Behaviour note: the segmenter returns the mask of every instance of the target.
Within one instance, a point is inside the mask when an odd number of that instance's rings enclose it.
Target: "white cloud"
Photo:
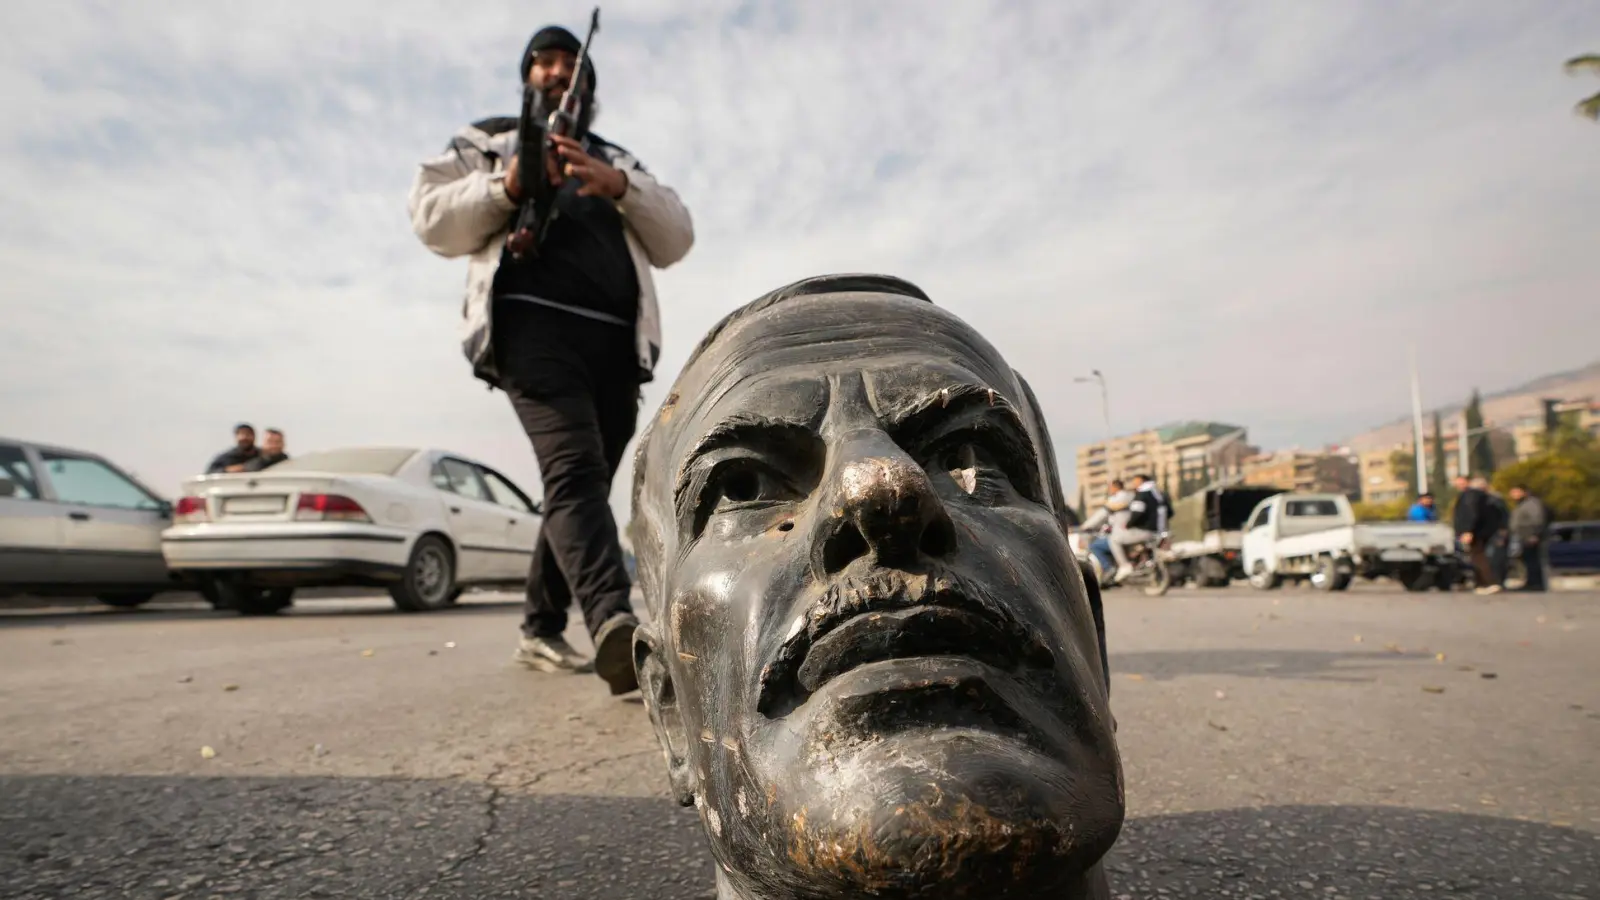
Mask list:
[[[1567,112],[1593,86],[1560,73],[1562,59],[1600,47],[1600,6],[1565,2],[1242,4],[1220,3],[706,3],[606,3],[596,51],[604,110],[596,129],[634,151],[682,194],[696,217],[698,244],[685,262],[659,275],[668,345],[644,415],[654,408],[694,340],[728,308],[794,279],[826,271],[871,270],[909,277],[985,332],[1035,384],[1069,468],[1072,445],[1101,432],[1097,394],[1070,381],[1093,367],[1107,372],[1119,430],[1187,416],[1247,423],[1258,441],[1321,443],[1404,410],[1404,341],[1417,337],[1432,393],[1461,393],[1592,360],[1600,322],[1592,261],[1600,226],[1600,131]],[[169,489],[219,449],[238,418],[287,428],[293,449],[371,441],[439,444],[482,457],[532,486],[537,470],[505,400],[472,380],[455,342],[464,262],[435,259],[411,235],[403,207],[413,167],[470,119],[514,110],[516,57],[536,22],[522,3],[252,4],[61,3],[0,10],[0,263],[7,275],[0,329],[0,432],[103,450]],[[580,28],[590,7],[570,2],[537,10]]]

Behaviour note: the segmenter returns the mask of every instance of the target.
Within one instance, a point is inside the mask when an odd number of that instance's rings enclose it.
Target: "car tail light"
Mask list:
[[[334,494],[302,494],[299,499],[295,515],[296,520],[327,521],[346,521],[371,522],[371,518],[358,502],[348,497]]]
[[[174,522],[189,524],[206,522],[209,518],[205,499],[197,496],[184,496],[177,501],[173,508]]]

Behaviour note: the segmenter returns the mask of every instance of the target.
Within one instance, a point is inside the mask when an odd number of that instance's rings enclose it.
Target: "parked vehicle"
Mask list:
[[[1245,523],[1260,502],[1283,491],[1279,488],[1261,487],[1211,487],[1196,492],[1175,502],[1169,528],[1171,539],[1170,548],[1164,555],[1173,583],[1181,583],[1187,580],[1201,587],[1226,587],[1233,579],[1247,576],[1241,555]]]
[[[1600,573],[1600,522],[1592,521],[1558,522],[1552,524],[1546,539],[1547,569],[1546,578],[1568,575],[1580,575]],[[1525,587],[1527,578],[1526,567],[1522,557],[1526,550],[1514,536],[1509,547],[1510,553],[1504,587],[1513,590]]]
[[[1259,502],[1247,523],[1243,546],[1244,565],[1252,586],[1261,589],[1276,588],[1286,579],[1307,580],[1320,590],[1343,591],[1357,574],[1368,579],[1390,575],[1410,590],[1424,590],[1430,587],[1450,588],[1459,577],[1452,526],[1442,523],[1410,522],[1357,523],[1347,498],[1343,494],[1283,493]]]
[[[1600,572],[1600,521],[1578,521],[1574,522],[1556,522],[1551,527],[1547,545],[1551,574],[1560,575],[1590,574]]]
[[[170,567],[205,582],[224,606],[249,615],[273,614],[291,605],[295,590],[314,587],[375,586],[387,588],[397,607],[404,611],[436,610],[453,604],[467,586],[523,586],[537,536],[538,505],[509,479],[483,464],[443,450],[382,447],[358,447],[303,454],[258,472],[198,476],[187,481],[174,510],[174,524],[162,534],[161,548]]]
[[[116,607],[137,607],[164,591],[190,590],[167,566],[161,552],[161,531],[171,524],[172,506],[169,501],[105,458],[87,451],[0,438],[0,595],[88,595]]]

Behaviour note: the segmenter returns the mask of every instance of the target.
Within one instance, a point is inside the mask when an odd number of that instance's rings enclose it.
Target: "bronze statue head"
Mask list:
[[[1031,389],[978,333],[904,281],[874,274],[810,278],[766,295],[727,316],[702,340],[640,440],[635,467],[631,532],[649,618],[634,640],[639,683],[680,803],[698,806],[719,870],[723,898],[948,897],[1100,897],[1105,889],[1099,861],[1120,832],[1125,804],[1108,689],[1098,592],[1086,583],[1068,541],[1064,500],[1049,438]]]

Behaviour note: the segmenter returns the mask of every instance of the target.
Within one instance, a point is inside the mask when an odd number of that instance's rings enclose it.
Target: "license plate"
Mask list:
[[[282,496],[265,496],[263,497],[238,497],[225,499],[223,506],[224,512],[228,514],[264,514],[281,513],[286,507],[286,498]]]
[[[1422,561],[1424,557],[1420,551],[1406,549],[1387,550],[1381,554],[1381,558],[1386,561]]]

